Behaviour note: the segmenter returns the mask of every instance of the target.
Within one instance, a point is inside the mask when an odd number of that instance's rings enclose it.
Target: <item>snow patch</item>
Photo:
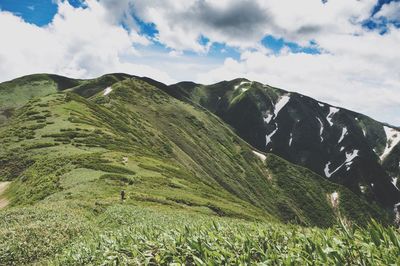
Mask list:
[[[400,189],[396,186],[397,182],[398,177],[397,179],[397,177],[392,177],[392,181],[391,182],[394,186],[396,189],[400,191]]]
[[[263,154],[253,150],[252,152],[259,158],[264,162],[265,162],[266,158],[267,157]]]
[[[363,193],[365,193],[367,188],[366,186],[360,185],[359,184],[360,191]]]
[[[330,176],[331,178],[332,173],[329,172],[329,167],[331,163],[332,162],[328,162],[325,166],[324,170],[325,176],[329,178]]]
[[[277,123],[276,125],[276,129],[272,132],[271,133],[266,135],[266,145],[267,145],[271,142],[273,141],[271,139],[273,135],[277,132],[278,128]]]
[[[289,146],[291,146],[293,139],[293,133],[292,132],[290,133]]]
[[[112,90],[112,88],[110,87],[108,87],[104,90],[103,95],[104,96],[105,96],[109,94]]]
[[[384,151],[381,155],[380,157],[381,161],[388,155],[393,148],[394,147],[399,143],[400,139],[400,133],[398,130],[385,126],[384,125],[384,129],[386,136],[387,141],[386,142],[386,146]]]
[[[359,152],[359,150],[353,150],[353,152],[346,152],[346,160],[344,164],[346,165],[346,169],[347,171],[350,170],[350,167],[353,162],[353,159],[358,156]]]
[[[322,143],[323,141],[324,140],[322,135],[323,133],[324,128],[323,125],[322,121],[317,117],[318,122],[319,120],[320,126],[320,138]]]
[[[346,167],[346,171],[349,171],[355,157],[356,158],[359,154],[359,150],[354,150],[351,152],[347,152],[345,153],[346,159],[341,165],[334,170],[335,171],[330,172],[329,165],[330,167],[331,162],[328,162],[325,166],[324,170],[325,176],[329,178],[330,177],[342,167],[345,165]]]
[[[336,191],[335,191],[331,194],[330,195],[330,199],[332,206],[332,207],[337,208],[339,204],[339,193]]]
[[[340,149],[340,151],[343,151],[345,148],[343,145]]]
[[[272,119],[273,118],[273,114],[269,113],[267,114],[265,114],[267,115],[263,117],[264,122],[268,124]]]
[[[283,96],[279,98],[277,102],[276,101],[274,111],[275,117],[276,117],[283,107],[289,102],[290,98],[290,96],[288,95],[283,95]]]
[[[266,111],[266,113],[263,118],[264,122],[268,124],[270,122],[275,118],[276,118],[278,114],[282,109],[289,101],[290,99],[289,95],[284,95],[280,97],[274,105],[274,109],[273,113],[271,113],[268,111]]]
[[[251,83],[250,81],[241,81],[239,84],[234,86],[234,90],[236,90],[240,88],[242,92],[244,92],[248,90],[250,88],[243,88],[241,87],[248,84],[252,84]]]
[[[342,143],[341,142],[344,138],[346,134],[347,136],[348,131],[346,127],[343,127],[341,136],[338,142],[338,143]]]
[[[318,102],[318,104],[320,107],[324,107],[326,105],[322,104],[324,103]]]
[[[331,127],[333,124],[332,120],[334,115],[339,111],[339,109],[335,107],[329,107],[329,113],[326,118],[327,118],[327,120]]]

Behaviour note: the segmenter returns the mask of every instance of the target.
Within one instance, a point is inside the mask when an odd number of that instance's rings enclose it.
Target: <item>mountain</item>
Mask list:
[[[232,127],[239,136],[261,151],[275,154],[291,162],[305,167],[333,182],[344,185],[360,196],[390,208],[396,203],[400,201],[400,191],[397,182],[399,174],[399,162],[400,132],[398,128],[376,121],[364,115],[324,103],[300,94],[286,91],[256,82],[243,79],[230,80],[210,85],[204,85],[188,82],[184,82],[172,85],[167,89],[171,95],[185,101],[195,103],[209,110],[221,118]]]
[[[30,100],[16,111],[14,116],[2,126],[0,132],[2,151],[1,175],[3,180],[15,180],[11,188],[15,190],[10,200],[16,204],[26,204],[47,198],[56,192],[69,193],[62,181],[64,176],[71,174],[75,180],[82,174],[81,167],[92,173],[89,184],[95,181],[103,183],[105,179],[127,179],[136,184],[133,189],[137,194],[139,186],[144,191],[134,197],[152,202],[157,201],[194,207],[205,207],[217,213],[236,216],[253,217],[261,214],[278,220],[296,222],[307,225],[330,226],[334,221],[335,212],[325,197],[337,190],[342,197],[357,205],[366,206],[361,210],[355,210],[353,206],[343,204],[343,214],[358,222],[365,222],[363,215],[379,218],[382,214],[373,206],[356,196],[345,188],[271,154],[262,154],[235,135],[233,131],[214,115],[206,110],[175,99],[163,91],[167,87],[150,79],[118,74],[111,74],[92,80],[83,81],[44,75],[23,78],[25,86],[13,87],[19,96],[19,89],[40,82],[53,85],[53,91],[36,89],[37,97]],[[158,183],[163,186],[162,192],[149,189]],[[153,175],[157,177],[153,180],[146,179]],[[59,83],[73,85],[72,87],[63,86]],[[21,80],[15,80],[15,84],[22,84]],[[53,168],[60,172],[54,176]]]
[[[121,233],[120,229],[136,224],[157,240],[156,235],[144,229],[151,224],[152,231],[160,223],[166,228],[189,222],[182,230],[188,234],[187,228],[198,228],[197,220],[212,220],[212,232],[220,234],[218,223],[228,224],[224,232],[229,233],[232,227],[242,234],[241,222],[254,229],[260,223],[278,224],[282,222],[325,228],[341,224],[367,226],[372,218],[384,224],[391,224],[391,216],[384,207],[389,206],[397,198],[396,190],[378,194],[389,185],[394,187],[375,153],[374,159],[360,159],[371,155],[367,152],[381,124],[363,116],[341,109],[332,118],[327,114],[333,106],[316,107],[310,98],[242,80],[224,82],[209,86],[185,83],[169,86],[148,78],[116,73],[89,80],[78,80],[47,74],[33,75],[0,84],[0,96],[3,119],[0,125],[0,181],[11,181],[0,199],[5,196],[9,204],[0,214],[0,261],[7,265],[31,263],[54,264],[55,256],[61,256],[60,266],[104,262],[116,255],[135,259],[133,253],[122,246],[112,255],[108,253],[123,236],[136,237],[137,229],[130,227]],[[344,182],[336,172],[329,178],[320,175],[319,166],[328,164],[320,157],[315,164],[311,164],[314,148],[333,163],[328,170],[332,171],[342,157],[333,151],[333,142],[342,124],[351,115],[358,115],[358,120],[371,122],[365,134],[371,138],[356,140],[350,122],[348,133],[344,135],[346,152],[357,149],[359,154],[345,165],[354,176],[346,176],[351,180],[361,180],[361,164],[370,163],[368,181],[376,184],[365,194],[354,191],[353,182]],[[139,249],[137,257],[160,259],[159,251],[171,248],[165,242],[172,238],[193,245],[189,250],[202,250],[201,246],[177,232],[160,229],[164,233],[169,232],[159,250],[142,238],[123,240]],[[282,241],[289,236],[277,237],[280,230],[298,230],[311,235],[325,233],[274,226],[274,237]],[[326,128],[320,137],[320,128],[312,122],[316,113]],[[392,149],[384,162],[398,158]],[[204,259],[223,256],[195,253]],[[396,253],[391,243],[387,245],[384,252]],[[97,257],[93,256],[96,247],[105,249]],[[260,255],[249,255],[249,261],[259,261]],[[126,200],[121,202],[120,191],[125,190]],[[92,251],[81,256],[72,255],[80,252]],[[285,139],[287,134],[292,135],[292,141]],[[340,262],[345,256],[331,259]],[[304,125],[296,120],[305,119]],[[379,179],[375,173],[383,173]],[[168,219],[165,215],[178,217]],[[203,229],[192,229],[199,233]]]

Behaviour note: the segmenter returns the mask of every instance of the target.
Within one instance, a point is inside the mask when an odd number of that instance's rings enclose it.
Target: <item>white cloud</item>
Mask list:
[[[356,28],[355,24],[367,18],[375,4],[376,0],[339,0],[329,1],[325,4],[317,0],[306,0],[300,1],[286,0],[276,1],[248,0],[244,1],[238,0],[223,0],[219,1],[205,0],[131,0],[129,6],[138,17],[147,22],[155,23],[159,32],[158,39],[167,46],[177,50],[191,50],[199,52],[205,52],[207,47],[199,43],[200,36],[206,36],[213,42],[218,42],[241,48],[259,48],[259,42],[265,35],[270,34],[303,44],[307,44],[309,40],[330,33],[353,33]],[[113,0],[100,0],[108,2]]]
[[[231,79],[242,76],[278,87],[299,92],[329,103],[362,112],[384,121],[400,124],[398,114],[400,103],[400,67],[397,63],[400,59],[400,53],[395,53],[400,39],[400,30],[392,28],[387,35],[382,36],[375,32],[364,32],[361,36],[347,35],[327,36],[319,39],[320,45],[330,52],[315,55],[300,53],[292,53],[287,50],[277,55],[256,51],[242,53],[240,60],[226,59],[223,65],[196,76],[199,82],[211,83],[226,79]]]
[[[258,45],[257,42],[263,38],[265,32],[264,28],[271,19],[266,10],[262,7],[258,1],[252,1],[248,0],[244,1],[235,0],[229,1],[196,1],[174,0],[157,0],[153,1],[139,0],[131,1],[133,13],[146,22],[151,22],[156,24],[159,33],[157,39],[162,43],[175,50],[189,50],[203,53],[208,51],[208,45],[200,44],[199,41],[201,36],[206,36],[213,42],[229,43],[229,45],[240,47],[253,47]]]
[[[375,18],[384,17],[392,21],[400,21],[400,2],[395,2],[393,1],[382,6],[381,10],[376,14],[374,16]]]
[[[51,23],[45,27],[39,27],[25,22],[20,18],[8,12],[0,11],[0,25],[8,25],[0,28],[0,36],[8,36],[0,41],[0,81],[31,73],[46,72],[55,73],[80,78],[95,77],[105,73],[123,71],[137,75],[156,76],[165,82],[174,82],[172,78],[164,72],[154,67],[137,64],[134,59],[140,54],[132,45],[137,44],[147,45],[149,41],[132,29],[129,33],[120,25],[115,17],[110,17],[110,13],[104,7],[96,1],[91,0],[86,2],[88,8],[73,8],[67,1],[59,2],[58,11]]]
[[[35,72],[48,72],[83,78],[93,77],[110,72],[126,72],[137,75],[144,75],[168,83],[180,80],[194,80],[207,83],[240,77],[246,77],[286,89],[297,91],[330,103],[360,111],[382,120],[400,125],[400,108],[400,54],[397,46],[400,42],[400,30],[392,26],[388,26],[388,32],[384,35],[362,28],[361,23],[370,16],[377,0],[330,0],[324,4],[317,0],[295,1],[291,0],[271,1],[256,0],[252,1],[228,0],[213,1],[207,0],[88,0],[85,9],[72,7],[66,2],[59,1],[59,10],[52,23],[42,28],[25,22],[13,14],[0,11],[0,25],[8,25],[0,28],[0,36],[8,36],[0,41],[0,81]],[[287,46],[276,55],[259,43],[267,34],[306,46],[312,39],[323,53],[314,55],[291,52]],[[229,49],[236,46],[241,55],[240,59],[222,58],[231,54],[226,52],[215,58],[206,55],[212,42],[225,43]],[[398,19],[400,2],[393,2],[383,6],[374,18],[386,17],[393,20]],[[154,38],[142,35],[136,18],[156,26],[158,33]],[[151,45],[155,40],[171,49],[160,49]],[[206,44],[198,42],[203,35],[211,41]]]

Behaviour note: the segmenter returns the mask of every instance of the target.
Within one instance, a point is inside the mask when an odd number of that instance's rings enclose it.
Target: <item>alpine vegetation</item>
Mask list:
[[[208,85],[183,82],[168,86],[150,78],[114,73],[91,79],[75,79],[49,74],[30,75],[0,84],[0,265],[223,265],[271,264],[276,265],[400,265],[400,234],[398,229],[400,193],[399,189],[400,129],[378,122],[364,115],[316,101],[311,98],[245,79],[239,79]]]

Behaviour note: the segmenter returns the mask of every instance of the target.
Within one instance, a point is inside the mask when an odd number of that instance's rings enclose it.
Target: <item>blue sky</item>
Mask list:
[[[34,24],[38,26],[44,26],[50,23],[57,12],[57,3],[53,0],[27,0],[23,1],[7,0],[0,0],[0,7],[2,10],[11,12],[23,18],[26,22]],[[320,53],[318,47],[311,40],[308,45],[302,46],[294,42],[287,41],[281,37],[271,35],[267,35],[261,40],[261,44],[267,48],[271,49],[275,53],[279,53],[284,46],[296,53],[306,53],[313,54]],[[208,56],[220,58],[224,58],[228,57],[239,58],[240,54],[234,47],[230,47],[224,43],[213,42],[207,54]],[[140,33],[151,38],[155,37],[158,33],[157,27],[153,22],[146,23],[132,13],[140,29]],[[86,8],[84,2],[77,0],[67,0],[74,7]],[[165,51],[169,51],[168,47],[159,42],[153,42],[153,49],[165,49]],[[199,43],[206,44],[210,42],[208,38],[202,35],[199,39]],[[384,2],[390,2],[390,0],[382,0],[374,10],[375,14],[380,8]],[[183,51],[191,56],[195,55],[189,51]],[[122,22],[121,26],[125,26]]]
[[[239,77],[243,77],[306,94],[322,101],[360,111],[379,119],[400,125],[400,120],[397,116],[400,104],[400,77],[398,44],[400,40],[400,2],[385,0],[330,0],[326,1],[306,0],[301,1],[223,0],[218,1],[204,0],[90,0],[86,1],[74,0],[65,1],[47,0],[0,0],[0,34],[10,37],[0,43],[0,81],[31,73],[50,72],[81,78],[88,78],[115,71],[147,76],[169,83],[186,80],[208,83]]]
[[[16,15],[21,17],[25,21],[42,27],[52,22],[53,19],[57,12],[58,3],[54,0],[26,0],[22,1],[8,0],[0,0],[0,9],[11,12]],[[288,41],[279,36],[267,35],[260,41],[261,44],[275,53],[279,53],[284,47],[295,53],[319,54],[321,52],[318,46],[312,39],[307,45],[300,45],[295,42]],[[386,31],[387,24],[390,23],[400,28],[400,21],[389,21],[386,19],[375,20],[370,18],[381,10],[382,6],[391,2],[397,2],[400,0],[378,0],[371,10],[369,18],[363,21],[363,26],[371,30],[380,29],[383,35]],[[216,58],[226,58],[228,57],[239,58],[240,54],[235,47],[230,47],[224,43],[213,42],[207,53],[208,56]],[[153,38],[159,33],[155,24],[151,22],[145,22],[132,12],[132,14],[140,30],[140,34]],[[70,5],[77,8],[86,8],[84,1],[78,0],[67,0]],[[155,50],[171,51],[168,47],[159,42],[154,41],[152,45]],[[198,43],[206,44],[211,41],[206,37],[202,35]],[[188,51],[182,51],[188,55],[196,55]],[[121,26],[125,26],[122,22]]]

